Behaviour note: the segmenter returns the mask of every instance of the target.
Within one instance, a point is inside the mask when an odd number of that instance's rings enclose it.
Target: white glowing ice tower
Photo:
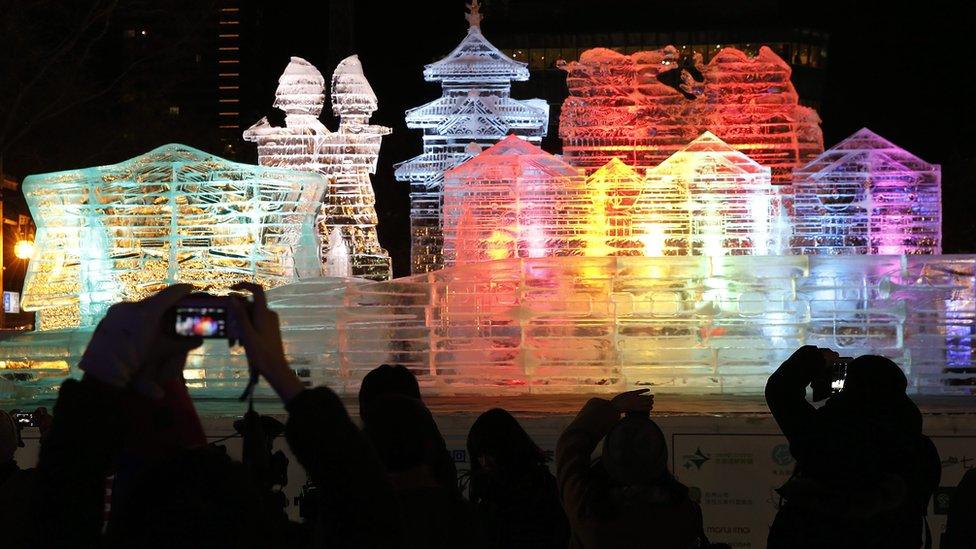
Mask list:
[[[380,245],[376,230],[375,197],[369,176],[375,172],[382,137],[391,131],[387,127],[369,124],[369,118],[377,107],[377,99],[364,75],[359,59],[354,54],[339,63],[332,77],[331,98],[333,112],[339,119],[338,131],[332,132],[318,120],[324,104],[324,79],[319,71],[306,60],[294,56],[279,80],[274,106],[285,112],[285,127],[272,126],[265,117],[244,132],[244,139],[258,143],[259,164],[268,166],[285,167],[317,172],[329,177],[329,187],[323,198],[323,205],[318,218],[318,233],[321,241],[322,273],[330,272],[328,261],[331,235],[337,228],[347,244],[352,275],[375,280],[388,280],[392,274],[390,256]]]
[[[239,280],[255,281],[270,289],[318,273],[318,257],[313,226],[315,213],[326,186],[325,178],[316,174],[235,163],[186,146],[169,144],[119,164],[26,177],[23,189],[37,226],[37,251],[28,268],[22,304],[25,310],[38,311],[38,325],[41,330],[92,326],[113,302],[139,300],[174,282],[192,283],[202,290],[220,292]]]
[[[422,155],[396,165],[396,179],[411,183],[411,271],[416,274],[441,268],[443,240],[441,212],[444,172],[470,158],[482,148],[490,146],[512,133],[537,143],[546,134],[549,114],[547,102],[539,99],[517,100],[510,98],[511,81],[525,81],[530,77],[526,64],[512,60],[488,42],[481,32],[478,2],[474,0],[469,6],[468,19],[470,26],[464,40],[446,57],[425,67],[424,80],[442,83],[442,95],[439,99],[406,112],[407,127],[424,130]]]
[[[941,254],[941,171],[939,166],[928,163],[864,128],[839,143],[796,171],[794,176],[795,232],[792,241],[793,252],[800,254],[833,255],[868,254]]]

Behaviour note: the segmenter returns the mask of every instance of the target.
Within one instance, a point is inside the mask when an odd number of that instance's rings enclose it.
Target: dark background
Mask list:
[[[396,276],[409,273],[408,184],[393,180],[392,165],[420,153],[422,132],[404,128],[403,111],[439,97],[439,85],[422,81],[422,66],[440,58],[457,45],[466,31],[463,0],[410,2],[363,0],[306,1],[204,0],[63,1],[0,0],[0,141],[0,173],[16,182],[29,174],[118,162],[167,143],[180,142],[235,160],[256,163],[255,145],[243,141],[239,134],[262,116],[280,117],[271,106],[278,77],[292,55],[305,57],[328,78],[339,59],[357,52],[380,103],[373,121],[394,128],[384,142],[375,179],[380,240],[393,256]],[[672,43],[803,43],[823,53],[816,65],[794,63],[794,79],[802,100],[821,112],[826,148],[865,126],[929,162],[943,165],[945,253],[976,253],[976,199],[972,198],[976,175],[976,119],[972,105],[976,101],[974,3],[965,1],[834,2],[755,0],[694,0],[660,2],[652,0],[484,0],[482,29],[487,38],[502,49],[603,45],[650,49]],[[221,12],[235,14],[240,88],[232,92],[237,128],[220,128],[218,99],[218,54]],[[553,154],[561,151],[557,133],[558,109],[566,93],[564,73],[550,66],[534,69],[531,81],[513,85],[514,98],[542,97],[553,106],[550,134],[542,145]],[[24,208],[15,190],[4,191],[5,218]]]

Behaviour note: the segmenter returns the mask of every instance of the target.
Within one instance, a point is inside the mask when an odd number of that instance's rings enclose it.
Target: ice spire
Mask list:
[[[468,21],[471,29],[478,29],[480,32],[480,22],[482,21],[483,17],[480,12],[480,5],[478,0],[473,0],[467,4],[467,12],[465,15],[466,20]]]

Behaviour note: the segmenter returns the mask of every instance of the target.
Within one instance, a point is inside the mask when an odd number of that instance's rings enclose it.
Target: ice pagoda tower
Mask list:
[[[526,64],[509,58],[495,47],[482,35],[480,27],[481,16],[477,0],[472,0],[467,17],[470,26],[464,40],[446,57],[425,67],[424,77],[426,81],[442,83],[442,97],[406,112],[407,127],[423,129],[423,153],[419,156],[396,165],[396,180],[409,182],[411,187],[411,272],[416,273],[428,272],[443,267],[442,191],[445,171],[476,155],[481,150],[513,134],[537,143],[546,135],[549,113],[548,104],[542,99],[515,100],[510,97],[511,81],[526,81],[530,77]]]
[[[375,172],[382,137],[390,133],[390,128],[369,124],[369,118],[377,107],[377,99],[363,73],[362,66],[357,56],[353,55],[339,62],[332,77],[331,100],[333,111],[340,121],[338,130],[334,132],[325,127],[318,118],[324,105],[324,78],[314,66],[304,59],[293,57],[279,80],[274,106],[286,113],[285,127],[272,126],[265,117],[244,132],[245,140],[258,142],[259,163],[265,166],[284,167],[321,173],[329,178],[329,184],[317,222],[323,274],[344,271],[329,267],[329,257],[336,257],[333,233],[337,228],[346,244],[352,276],[385,281],[392,276],[390,256],[379,244],[376,229],[375,197],[369,175]]]

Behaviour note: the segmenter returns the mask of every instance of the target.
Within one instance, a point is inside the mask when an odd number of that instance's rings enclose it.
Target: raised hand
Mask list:
[[[260,285],[248,282],[241,282],[231,287],[236,290],[251,292],[253,299],[253,306],[249,314],[242,301],[234,299],[230,300],[231,311],[238,325],[241,329],[240,339],[245,351],[250,368],[264,376],[282,400],[287,403],[305,388],[296,375],[290,368],[284,354],[278,314],[268,308],[264,290]]]
[[[611,404],[621,413],[633,412],[646,413],[650,413],[653,407],[654,396],[645,388],[621,393],[615,396],[611,400]]]
[[[103,382],[120,388],[129,387],[151,398],[161,398],[164,394],[158,383],[162,379],[181,375],[189,351],[201,345],[203,340],[196,338],[180,338],[169,334],[161,324],[167,310],[194,290],[190,284],[175,284],[139,302],[123,302],[112,306],[95,330],[79,364],[79,368],[89,375]]]

